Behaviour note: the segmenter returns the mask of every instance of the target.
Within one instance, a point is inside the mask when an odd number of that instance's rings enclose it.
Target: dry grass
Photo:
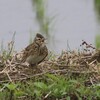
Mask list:
[[[84,41],[83,42],[81,46],[84,46],[84,48],[83,50],[79,52],[80,51],[62,51],[61,55],[53,57],[55,55],[50,54],[47,59],[38,65],[36,66],[30,66],[26,64],[17,62],[19,61],[18,57],[20,54],[21,53],[14,54],[6,59],[4,61],[4,58],[2,54],[0,57],[0,83],[3,82],[8,82],[8,81],[12,82],[17,81],[26,80],[33,77],[38,76],[44,76],[42,75],[46,73],[61,74],[70,74],[68,73],[80,75],[81,74],[88,74],[93,77],[91,77],[92,81],[100,81],[100,50],[95,50],[97,49],[88,44]],[[21,56],[20,57],[21,59]]]

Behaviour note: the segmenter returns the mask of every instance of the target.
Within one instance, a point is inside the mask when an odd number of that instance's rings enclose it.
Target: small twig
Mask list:
[[[51,94],[51,90],[47,95],[45,95],[44,99],[45,99]]]
[[[0,93],[1,92],[5,89],[6,85],[4,85],[3,88],[0,89]]]
[[[14,32],[12,39],[12,40],[9,44],[9,51],[8,56],[10,56],[12,52],[14,47],[14,43],[15,37],[16,32]]]
[[[52,70],[51,72],[51,70],[41,73],[36,74],[31,76],[24,77],[24,78],[13,79],[13,81],[20,81],[30,79],[34,77],[41,76],[47,73],[52,73],[53,74],[61,72],[64,73],[72,73],[81,74],[85,74],[98,73],[97,71],[73,71],[66,69],[62,69],[64,70]],[[11,78],[9,76],[8,74],[8,76],[9,80],[1,81],[0,82],[0,83],[7,82],[11,81],[12,82]]]
[[[90,63],[88,64],[91,65],[98,60],[95,60],[97,59],[94,60]]]
[[[0,73],[1,74],[8,72],[7,71],[8,66],[6,66]]]
[[[20,81],[25,80],[38,76],[40,76],[49,72],[49,71],[41,73],[40,73],[30,76],[22,78],[14,79],[12,80],[15,81]],[[9,80],[4,80],[6,81],[0,81],[0,83],[7,82],[9,82]]]
[[[94,86],[94,84],[91,77],[90,76],[90,81],[93,86]]]
[[[8,77],[10,81],[11,83],[12,81],[12,80],[8,73],[5,74],[8,76]]]
[[[73,70],[64,69],[62,70],[53,70],[51,73],[64,72],[76,73],[81,74],[88,74],[95,73],[99,73],[96,71],[77,71],[79,70],[75,71],[74,70],[72,71]]]
[[[85,44],[87,48],[97,49],[94,47],[90,45],[92,44],[88,44],[86,41],[82,40],[83,41],[82,44],[83,46]]]
[[[63,65],[56,63],[52,63],[56,66],[63,67],[83,67],[87,65]]]

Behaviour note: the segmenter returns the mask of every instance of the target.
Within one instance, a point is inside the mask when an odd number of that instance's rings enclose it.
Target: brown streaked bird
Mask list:
[[[45,39],[41,34],[37,33],[35,38],[32,44],[31,44],[24,49],[23,52],[22,62],[27,62],[32,66],[36,65],[43,61],[48,54],[48,50],[45,44]]]

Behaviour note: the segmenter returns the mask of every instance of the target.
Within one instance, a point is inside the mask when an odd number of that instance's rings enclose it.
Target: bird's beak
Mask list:
[[[47,38],[45,38],[44,43],[45,44],[47,44]]]

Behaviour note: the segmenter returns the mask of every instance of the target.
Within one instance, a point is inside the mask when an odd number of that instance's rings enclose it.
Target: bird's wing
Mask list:
[[[33,55],[37,52],[38,48],[39,47],[35,44],[33,43],[31,44],[24,49],[23,52],[22,62],[25,62],[28,56],[29,57],[31,55]]]
[[[41,48],[40,51],[40,56],[39,54],[40,58],[42,55],[42,58],[38,63],[42,62],[46,57],[48,54],[48,50],[46,46],[43,47],[45,48]]]

